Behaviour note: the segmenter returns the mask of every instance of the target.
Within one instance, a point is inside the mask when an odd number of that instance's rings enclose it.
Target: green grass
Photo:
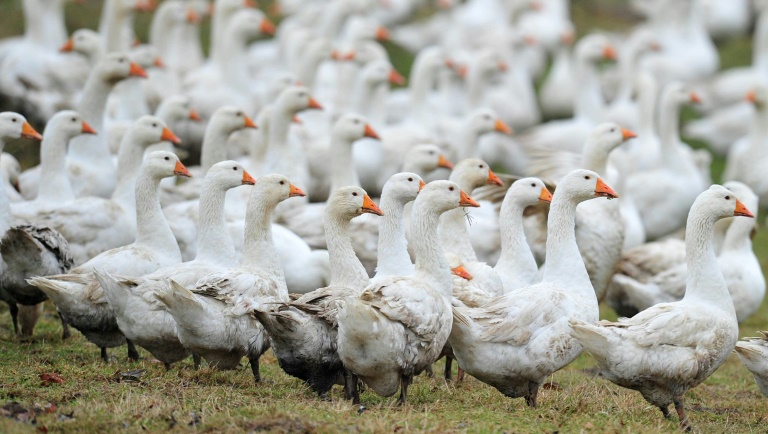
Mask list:
[[[584,355],[552,377],[562,389],[542,391],[539,409],[528,409],[521,400],[511,400],[471,377],[461,384],[448,384],[440,378],[418,377],[410,390],[409,406],[396,407],[394,398],[381,398],[368,391],[362,395],[365,411],[344,401],[339,388],[334,389],[330,402],[319,400],[297,380],[283,374],[270,351],[262,359],[262,384],[254,385],[247,365],[237,371],[221,372],[205,368],[195,372],[188,360],[167,371],[142,351],[143,360],[127,362],[124,348],[110,350],[114,360],[107,365],[100,360],[98,349],[76,332],[72,338],[62,342],[60,325],[49,302],[31,342],[23,342],[12,335],[7,307],[0,305],[0,433],[43,431],[89,432],[121,430],[125,432],[162,431],[241,432],[245,431],[294,432],[397,432],[420,431],[443,432],[669,432],[677,430],[676,419],[666,420],[637,394],[590,375],[583,370],[594,365],[589,355]],[[766,432],[768,425],[768,400],[760,395],[750,375],[733,355],[709,380],[686,395],[690,419],[699,432]],[[573,17],[581,34],[593,28],[620,30],[635,21],[622,2],[614,0],[583,1],[573,1]],[[83,5],[71,4],[66,8],[69,28],[94,27],[100,3],[89,1]],[[752,47],[747,37],[725,43],[720,47],[723,67],[747,64]],[[21,32],[19,1],[0,0],[0,37]],[[768,302],[741,327],[741,336],[754,336],[756,330],[768,330]],[[761,229],[753,242],[764,269],[768,269],[768,231]],[[405,51],[388,44],[396,68],[406,74],[412,60]],[[137,382],[118,382],[120,371],[145,370]],[[58,373],[65,381],[61,384],[42,385],[41,374]],[[146,40],[147,15],[137,18],[140,39]],[[723,161],[717,158],[712,169],[718,180]],[[601,317],[615,319],[613,311],[603,306]],[[435,368],[436,373],[442,371],[442,361]],[[18,403],[14,412],[11,403]]]

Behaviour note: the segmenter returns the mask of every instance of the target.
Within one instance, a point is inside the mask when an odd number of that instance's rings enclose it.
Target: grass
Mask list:
[[[77,333],[64,343],[54,308],[49,302],[32,341],[21,341],[12,335],[7,307],[0,305],[0,433],[63,431],[70,432],[122,431],[279,432],[398,432],[417,431],[440,432],[668,432],[677,430],[677,419],[666,420],[637,394],[590,375],[588,369],[594,365],[589,355],[584,355],[552,377],[562,388],[542,391],[539,409],[528,409],[521,400],[506,399],[496,390],[470,377],[457,386],[438,378],[418,377],[410,390],[410,404],[405,407],[396,407],[394,398],[381,398],[368,391],[361,396],[365,409],[346,403],[337,387],[330,401],[320,401],[297,380],[283,374],[270,351],[261,360],[263,383],[254,386],[248,367],[224,373],[206,368],[194,372],[191,361],[181,362],[168,371],[142,351],[142,361],[127,362],[125,348],[111,350],[113,361],[107,365],[100,360],[98,349]],[[732,356],[709,380],[686,395],[689,418],[700,432],[766,432],[768,425],[768,399],[761,396],[747,370]],[[573,1],[573,17],[581,34],[594,27],[620,31],[635,19],[618,0]],[[750,40],[744,38],[727,42],[720,47],[723,67],[747,64],[751,50]],[[100,5],[92,2],[67,7],[68,28],[94,27]],[[0,37],[21,32],[19,1],[0,0]],[[768,301],[741,328],[741,336],[754,336],[756,330],[768,330]],[[768,271],[768,231],[761,229],[753,242],[764,269]],[[408,72],[411,59],[403,50],[388,44],[398,70]],[[145,41],[147,15],[138,18],[139,36]],[[64,380],[44,385],[40,376],[54,373]],[[136,381],[125,381],[120,373],[142,370]],[[616,315],[604,306],[600,316],[611,319]],[[713,172],[719,175],[723,160],[716,159]],[[434,369],[441,373],[442,361]]]

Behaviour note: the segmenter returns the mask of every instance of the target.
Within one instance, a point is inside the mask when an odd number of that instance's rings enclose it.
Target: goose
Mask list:
[[[768,331],[760,331],[761,337],[747,338],[736,343],[735,351],[745,366],[753,375],[760,391],[766,396],[768,396]]]
[[[109,198],[116,186],[116,180],[110,175],[115,171],[105,137],[101,135],[80,136],[71,141],[67,162],[73,189],[77,197],[92,195]],[[77,110],[96,131],[103,131],[103,120],[107,99],[115,84],[131,76],[146,76],[146,72],[136,64],[130,61],[126,55],[114,53],[104,57],[91,72],[87,81]],[[37,194],[41,174],[39,166],[23,172],[19,180],[23,196],[28,199],[33,199]]]
[[[437,360],[448,338],[452,322],[450,297],[453,285],[449,265],[438,242],[437,225],[441,214],[460,207],[480,205],[462,191],[457,184],[449,181],[434,181],[423,188],[414,202],[411,234],[413,238],[416,261],[414,273],[410,276],[392,276],[368,286],[360,295],[347,297],[337,303],[338,341],[338,354],[346,370],[382,396],[393,396],[400,387],[399,404],[407,403],[407,389],[414,377]],[[355,380],[346,384],[352,386],[353,402],[359,402]],[[388,345],[370,345],[374,342],[388,342]]]
[[[255,381],[260,382],[259,358],[269,347],[269,341],[261,324],[248,314],[250,305],[254,299],[263,302],[288,302],[288,293],[281,264],[275,251],[271,233],[271,216],[277,204],[291,197],[302,196],[303,192],[292,184],[283,175],[267,175],[259,178],[252,190],[248,206],[248,222],[246,228],[246,246],[242,262],[239,267],[227,268],[207,274],[187,289],[174,281],[172,276],[169,285],[159,280],[154,295],[176,322],[176,331],[181,342],[190,351],[203,357],[209,365],[221,369],[235,369],[244,355],[249,358]]]
[[[765,292],[765,280],[758,260],[752,250],[751,233],[754,229],[753,221],[746,219],[734,219],[727,230],[721,250],[717,257],[717,263],[722,273],[732,299],[738,322],[743,322],[756,311],[762,302]],[[631,275],[621,273],[614,276],[612,284],[612,299],[622,301],[617,304],[623,314],[635,314],[659,303],[678,301],[685,295],[686,282],[688,267],[685,261],[680,261],[659,273],[636,281]],[[757,197],[747,186],[738,182],[733,181],[724,183],[724,187],[735,193],[748,209],[758,209]]]
[[[594,172],[581,169],[569,173],[560,183],[554,194],[548,219],[547,264],[541,283],[523,287],[495,299],[483,307],[471,309],[454,308],[454,324],[449,340],[459,364],[467,373],[492,386],[508,397],[524,397],[528,406],[537,407],[538,390],[547,377],[572,361],[581,353],[581,346],[569,334],[568,318],[581,318],[595,323],[599,316],[597,300],[577,245],[574,228],[577,204],[598,197],[617,197],[616,193]]]
[[[349,236],[350,220],[364,213],[383,214],[362,188],[349,186],[333,192],[328,202],[324,217],[328,242],[328,250],[331,262],[331,281],[329,286],[305,294],[293,301],[274,305],[264,304],[254,307],[253,313],[269,334],[272,348],[280,366],[287,374],[302,379],[318,396],[324,396],[336,382],[343,378],[343,366],[336,351],[336,326],[335,301],[351,295],[359,294],[370,283],[367,272],[355,255]],[[351,392],[351,382],[348,386],[348,398]]]
[[[135,243],[106,251],[65,275],[34,279],[31,283],[46,292],[56,304],[65,319],[74,327],[82,332],[87,339],[101,348],[101,357],[108,362],[107,348],[122,345],[126,340],[119,327],[105,295],[94,274],[94,270],[129,277],[140,277],[180,262],[175,241],[167,236],[170,230],[159,209],[154,209],[155,214],[152,219],[138,218]],[[207,175],[202,199],[204,230],[201,234],[201,252],[206,252],[222,263],[234,260],[234,254],[221,244],[222,232],[225,240],[228,235],[222,221],[218,223],[220,227],[218,233],[215,229],[217,218],[223,220],[221,202],[227,189],[255,181],[234,161],[225,161],[213,166]],[[188,172],[174,155],[162,151],[148,155],[177,162],[174,172],[177,176]],[[138,359],[138,353],[130,339],[128,345],[129,358]],[[154,170],[167,172],[166,168],[158,166]]]
[[[101,37],[99,33],[90,29],[83,28],[75,31],[58,50],[63,53],[76,53],[84,57],[88,63],[90,67],[95,67],[98,62],[104,56]]]
[[[736,315],[723,275],[719,269],[712,243],[714,225],[718,219],[733,216],[753,217],[751,213],[736,197],[733,192],[719,185],[713,185],[698,196],[691,209],[686,226],[686,259],[688,266],[685,295],[681,301],[658,304],[629,319],[625,318],[616,322],[602,321],[598,323],[573,317],[568,320],[571,327],[571,335],[595,358],[603,377],[620,386],[639,391],[647,401],[661,410],[666,418],[669,414],[668,405],[674,404],[682,428],[688,431],[693,430],[684,409],[684,394],[708,378],[726,359],[735,348],[739,333]]]
[[[19,182],[18,179],[21,172],[21,166],[18,160],[12,155],[4,151],[0,156],[0,176],[4,184],[3,186],[9,201],[13,203],[24,201],[18,189]]]
[[[631,195],[637,206],[643,221],[646,234],[649,240],[657,239],[682,227],[689,209],[699,192],[706,188],[708,176],[700,172],[693,159],[689,148],[679,138],[679,111],[682,104],[689,102],[695,103],[700,100],[699,96],[680,83],[674,82],[665,87],[661,100],[660,125],[661,152],[660,165],[653,169],[634,174],[626,180],[627,195]]]
[[[41,143],[41,159],[40,168],[46,175],[46,182],[42,184],[36,198],[31,201],[12,203],[11,210],[14,216],[34,221],[39,211],[53,209],[75,199],[69,180],[66,165],[66,152],[70,140],[83,134],[96,134],[95,130],[75,111],[66,110],[58,113],[49,120],[44,131],[45,135]]]
[[[575,95],[573,56],[571,51],[575,37],[573,29],[569,29],[562,33],[554,53],[552,63],[548,74],[542,83],[539,94],[539,104],[544,118],[564,118],[573,115]]]
[[[9,203],[5,194],[5,189],[0,189],[0,252],[3,256],[0,261],[0,276],[4,284],[0,289],[0,299],[8,304],[15,333],[24,336],[32,336],[35,324],[41,312],[42,303],[46,296],[25,283],[26,278],[38,274],[48,274],[66,272],[73,264],[66,239],[53,229],[43,226],[36,226],[14,221]],[[12,112],[1,112],[0,117],[0,154],[7,141],[23,138],[34,140],[42,140],[40,135],[20,114]],[[62,337],[66,338],[70,335],[67,326],[62,320],[63,330]]]
[[[77,264],[82,264],[105,250],[129,244],[133,241],[137,224],[134,211],[139,209],[136,201],[135,190],[143,153],[148,146],[161,141],[178,142],[178,138],[170,131],[160,119],[150,116],[145,116],[136,121],[124,138],[118,158],[118,185],[110,200],[99,197],[80,197],[50,209],[39,210],[35,217],[35,221],[47,224],[61,233],[70,241],[73,256]],[[147,197],[153,198],[156,193],[149,191]]]

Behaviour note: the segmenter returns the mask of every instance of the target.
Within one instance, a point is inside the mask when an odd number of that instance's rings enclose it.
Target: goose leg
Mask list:
[[[254,380],[256,384],[260,383],[260,372],[259,357],[257,356],[258,357],[249,358],[249,360]]]
[[[689,421],[685,412],[684,405],[684,400],[682,396],[678,396],[673,399],[674,405],[679,417],[680,423],[681,428],[686,431],[692,431],[692,427]]]
[[[465,373],[463,369],[459,366],[457,367],[458,371],[457,378],[457,382],[459,383],[463,382]]]
[[[64,319],[61,314],[61,312],[58,312],[58,315],[62,324],[62,340],[65,340],[72,336],[68,325]]]
[[[135,346],[131,340],[127,339],[126,340],[126,341],[128,349],[128,356],[129,360],[135,361],[139,360],[140,357],[138,352]]]
[[[408,387],[412,381],[412,375],[401,375],[400,392],[400,397],[398,401],[399,405],[405,405],[407,402],[407,391]]]
[[[18,306],[16,303],[8,303],[10,315],[11,315],[14,331],[15,336],[20,334],[18,323],[18,315],[19,311]]]
[[[446,358],[444,374],[444,379],[448,382],[452,381],[452,365],[453,357],[447,354]]]
[[[167,362],[163,362],[163,364],[166,370],[167,371],[171,369],[171,364]]]
[[[346,399],[351,400],[353,404],[360,404],[360,400],[358,388],[358,378],[351,371],[345,370],[344,376],[345,384],[345,395]]]
[[[199,369],[201,362],[201,356],[196,354],[193,354],[192,356],[194,365],[194,369],[197,370]]]
[[[106,347],[101,347],[100,350],[101,357],[102,359],[105,363],[109,363],[109,359]]]
[[[434,373],[433,369],[431,365],[429,365],[426,369],[425,367],[425,372],[427,376],[427,377],[432,378],[434,377]]]
[[[526,404],[533,408],[537,408],[537,400],[539,388],[539,385],[533,382],[529,382],[529,394],[525,398]]]
[[[670,419],[671,417],[671,415],[669,411],[668,406],[659,406],[659,408],[661,411],[665,419]]]

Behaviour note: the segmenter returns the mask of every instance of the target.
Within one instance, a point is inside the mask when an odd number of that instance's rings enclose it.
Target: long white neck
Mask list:
[[[755,227],[753,219],[738,217],[734,217],[726,233],[720,252],[721,255],[727,252],[737,252],[752,253],[752,245],[751,234]]]
[[[172,34],[176,33],[177,27],[170,15],[174,12],[171,8],[165,8],[161,5],[158,9],[153,18],[150,26],[148,39],[150,44],[156,49],[158,54],[164,58],[168,50],[169,41]]]
[[[384,214],[381,218],[379,232],[376,277],[398,275],[410,275],[415,271],[408,252],[408,245],[403,215],[405,204],[398,200],[385,188],[381,200],[381,209]]]
[[[123,138],[118,152],[117,173],[117,181],[115,190],[111,199],[127,209],[135,209],[137,204],[134,192],[144,153],[145,147],[138,143],[134,138],[133,130],[129,130]]]
[[[37,202],[51,204],[59,204],[73,200],[75,197],[70,181],[66,164],[67,141],[71,138],[60,128],[45,134],[41,144],[41,158],[40,169],[42,174],[46,174],[44,182],[39,183],[38,195],[36,199]]]
[[[236,256],[233,241],[227,229],[224,212],[224,206],[227,189],[223,187],[212,179],[206,179],[203,184],[199,202],[199,227],[197,244],[198,246],[196,260],[215,262],[228,266],[236,262]]]
[[[526,207],[515,201],[507,199],[503,201],[499,219],[501,239],[501,254],[495,268],[500,274],[513,276],[518,280],[532,283],[538,281],[538,266],[526,240],[523,223],[523,213]],[[506,292],[512,288],[505,288]]]
[[[337,134],[332,134],[330,148],[331,161],[333,165],[331,188],[331,193],[342,187],[347,186],[360,186],[359,178],[354,163],[352,150],[354,142],[341,137]]]
[[[340,287],[344,287],[361,290],[369,284],[369,278],[365,269],[354,252],[350,238],[349,231],[350,222],[349,218],[335,215],[326,210],[324,221],[325,233],[327,241],[327,248],[330,259],[331,280],[329,286]]]
[[[115,117],[120,120],[134,121],[142,116],[150,113],[149,106],[145,96],[143,83],[144,79],[136,77],[129,77],[116,85],[113,92],[116,96],[118,101],[117,115]]]
[[[11,226],[13,217],[12,217],[10,205],[5,188],[0,188],[0,238],[4,235]],[[5,140],[0,139],[0,153],[2,153],[5,145]]]
[[[478,68],[470,68],[468,72],[467,81],[467,97],[470,108],[478,108],[482,106],[484,93],[488,78],[485,72]]]
[[[766,140],[768,140],[768,107],[764,104],[757,105],[757,107],[749,132],[749,142],[747,151],[751,157],[756,157],[768,154],[765,144]]]
[[[163,251],[170,256],[178,258],[181,262],[181,254],[176,239],[165,218],[160,205],[158,191],[159,184],[162,178],[152,174],[145,168],[141,173],[136,183],[135,193],[136,207],[136,245],[140,245]]]
[[[632,99],[632,95],[634,88],[634,75],[637,69],[636,69],[640,49],[638,41],[630,41],[629,45],[624,51],[624,55],[619,57],[618,64],[618,68],[620,76],[620,81],[618,91],[613,101],[629,101]]]
[[[656,134],[656,124],[655,120],[656,114],[657,88],[651,76],[640,78],[639,90],[638,94],[640,115],[638,132],[640,137],[649,137]]]
[[[757,70],[763,73],[768,72],[768,8],[763,8],[758,17],[755,28],[753,39],[753,50],[752,63]]]
[[[456,255],[465,263],[477,261],[477,257],[473,247],[472,247],[467,226],[466,215],[470,212],[462,208],[457,208],[444,213],[439,219],[440,224],[438,233],[442,248],[447,252]],[[467,180],[458,173],[454,171],[449,179],[458,185],[460,189],[469,195],[471,195],[475,187]]]
[[[114,85],[105,81],[98,75],[98,71],[94,69],[87,80],[80,103],[77,110],[86,122],[101,134],[95,135],[83,135],[70,140],[69,156],[76,159],[86,159],[95,163],[109,165],[106,167],[111,167],[111,155],[104,138],[103,118],[108,97]]]
[[[586,294],[591,292],[594,297],[594,291],[576,241],[575,230],[575,215],[578,202],[568,195],[555,193],[550,208],[547,224],[548,228],[546,246],[546,265],[542,281],[556,283],[570,287],[577,287]]]
[[[272,217],[276,204],[263,200],[263,193],[255,186],[250,195],[247,207],[244,245],[241,266],[248,269],[263,271],[274,277],[284,287],[285,281],[283,268],[273,242],[271,226]]]
[[[599,122],[604,109],[604,102],[594,65],[588,59],[581,59],[577,57],[576,66],[576,76],[578,79],[579,89],[576,95],[574,110],[574,117],[579,118],[584,118]]]
[[[662,156],[662,161],[669,167],[679,167],[682,162],[683,157],[680,149],[679,126],[679,110],[680,108],[678,102],[667,99],[662,101],[660,122],[659,125]]]
[[[222,10],[225,8],[219,8],[214,11],[211,27],[210,38],[210,58],[213,63],[220,65],[225,55],[226,47],[226,35],[229,23],[237,10]]]
[[[458,157],[458,161],[468,158],[473,158],[478,157],[478,142],[481,136],[473,126],[471,120],[465,120],[458,133],[457,142],[458,147],[461,153]]]
[[[439,243],[437,229],[441,217],[425,203],[417,199],[413,207],[410,232],[413,239],[413,247],[415,258],[415,277],[428,283],[446,297],[450,298],[452,294],[452,278],[451,271],[443,250]]]
[[[221,127],[217,125],[210,125],[206,130],[203,140],[201,155],[201,168],[205,174],[215,164],[227,159],[227,149],[226,145],[230,134]]]
[[[321,64],[326,58],[316,51],[300,59],[297,71],[297,76],[304,86],[311,90],[314,90],[317,72]]]
[[[126,29],[132,27],[132,13],[128,12],[123,12],[119,10],[119,1],[111,0],[105,0],[99,27],[99,33],[102,35],[105,49],[105,53],[118,52],[126,52],[130,47],[131,41],[126,39]]]
[[[592,139],[590,138],[585,145],[582,155],[582,161],[581,168],[591,170],[597,173],[601,176],[606,176],[607,168],[607,163],[609,155],[607,152]]]
[[[709,211],[705,209],[707,202],[693,204],[687,220],[685,237],[687,266],[688,270],[684,300],[693,300],[705,302],[731,312],[735,318],[735,312],[732,300],[721,271],[718,265],[713,243],[713,236],[714,226],[717,220]]]
[[[236,30],[232,29],[226,36],[222,55],[217,59],[217,63],[220,67],[222,76],[226,84],[234,89],[247,94],[251,81],[247,63],[245,61],[248,57],[248,41],[246,37]]]

